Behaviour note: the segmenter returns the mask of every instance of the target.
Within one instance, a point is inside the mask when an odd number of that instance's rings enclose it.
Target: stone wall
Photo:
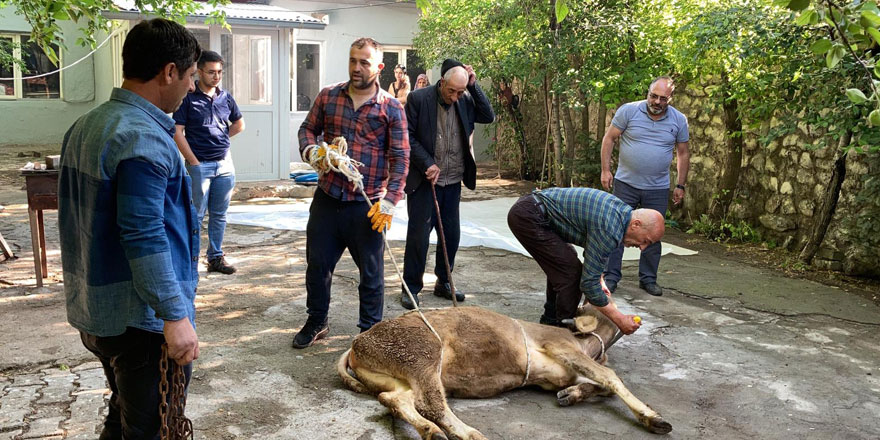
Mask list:
[[[831,178],[837,143],[817,149],[813,146],[819,138],[803,123],[795,132],[779,138],[765,146],[758,141],[758,133],[745,133],[741,175],[735,200],[730,210],[731,220],[742,220],[758,228],[766,239],[771,239],[792,252],[799,252],[805,243]],[[708,100],[708,86],[689,85],[677,89],[674,105],[689,117],[691,138],[691,167],[685,203],[673,211],[673,216],[687,223],[708,212],[714,199],[719,193],[718,184],[727,146],[725,129],[721,111],[713,109]],[[849,227],[855,216],[865,215],[855,200],[866,174],[870,172],[877,173],[877,157],[864,154],[849,154],[846,161],[847,170],[836,212],[815,261],[815,266],[854,274],[880,277],[880,250],[864,243]],[[764,124],[762,132],[772,127]]]

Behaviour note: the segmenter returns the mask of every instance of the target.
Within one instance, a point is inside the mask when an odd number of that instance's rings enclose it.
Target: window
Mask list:
[[[262,105],[272,105],[272,74],[271,37],[267,35],[259,35],[223,34],[221,38],[221,56],[225,59],[224,82],[226,90],[233,95],[239,104]]]
[[[0,90],[0,99],[56,99],[61,97],[60,87],[61,77],[60,71],[49,75],[39,76],[57,70],[58,66],[50,61],[48,57],[36,43],[31,42],[29,35],[5,34],[0,34],[0,49],[7,53],[11,52],[15,60],[21,61],[22,64],[15,63],[11,66],[0,66]],[[60,54],[58,46],[53,44],[53,49]]]
[[[321,66],[320,57],[320,44],[316,43],[296,43],[295,66],[293,70],[295,76],[295,87],[291,87],[291,91],[294,95],[291,100],[291,106],[293,111],[309,111],[312,103],[314,99],[320,91],[320,70]]]

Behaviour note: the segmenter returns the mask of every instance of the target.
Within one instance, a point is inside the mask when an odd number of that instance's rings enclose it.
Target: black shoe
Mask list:
[[[221,256],[216,258],[209,260],[207,264],[207,272],[218,272],[224,274],[232,274],[236,272],[236,268],[228,264],[223,256]]]
[[[567,328],[567,326],[562,321],[555,318],[551,318],[546,316],[547,315],[542,315],[539,320],[540,324],[558,327]]]
[[[420,301],[417,293],[413,294],[413,298],[415,299],[415,304],[411,301],[409,296],[405,290],[401,292],[400,302],[403,307],[408,310],[413,310],[416,306],[420,305]]]
[[[611,293],[614,293],[617,287],[617,281],[607,280],[606,278],[605,282],[606,286]]]
[[[306,322],[300,331],[295,336],[292,345],[294,348],[301,349],[309,347],[317,340],[324,338],[329,332],[329,326],[326,320],[320,323],[314,321],[310,318]]]
[[[640,282],[639,287],[647,292],[651,295],[656,296],[661,296],[663,292],[661,286],[660,288],[656,282],[648,283]]]
[[[442,283],[437,282],[434,287],[433,294],[436,296],[444,298],[452,301],[451,288],[450,283]],[[458,289],[456,289],[455,294],[456,300],[459,302],[465,302],[465,295]]]

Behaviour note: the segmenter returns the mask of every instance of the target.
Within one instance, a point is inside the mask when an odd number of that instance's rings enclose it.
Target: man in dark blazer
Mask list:
[[[492,107],[478,84],[472,67],[449,58],[442,63],[441,78],[436,84],[410,92],[405,108],[411,149],[409,171],[405,187],[409,220],[404,261],[404,281],[418,302],[418,293],[422,290],[430,233],[438,225],[431,186],[435,187],[450,265],[454,269],[454,260],[460,240],[459,207],[462,183],[471,190],[475,189],[476,167],[470,142],[475,123],[492,123],[495,117]],[[452,295],[441,245],[437,245],[435,270],[437,281],[434,288],[434,295],[452,300]],[[415,308],[409,297],[404,291],[400,303],[407,309]],[[464,301],[465,295],[456,289],[455,295],[458,301]]]

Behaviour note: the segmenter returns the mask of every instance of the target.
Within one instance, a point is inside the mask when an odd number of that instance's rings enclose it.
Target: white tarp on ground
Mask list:
[[[507,225],[507,213],[517,198],[512,197],[481,201],[461,202],[461,234],[460,247],[482,246],[516,252],[529,255],[512,234]],[[307,223],[311,198],[284,204],[242,204],[230,206],[227,215],[227,222],[234,224],[247,225],[289,230],[304,231]],[[396,206],[391,228],[386,235],[389,240],[405,241],[408,218],[405,199]],[[677,255],[695,255],[697,252],[663,242],[663,255],[671,253]],[[637,248],[625,248],[624,260],[637,260],[640,252]],[[436,243],[436,233],[431,234],[431,243]],[[579,254],[583,250],[578,248]]]

